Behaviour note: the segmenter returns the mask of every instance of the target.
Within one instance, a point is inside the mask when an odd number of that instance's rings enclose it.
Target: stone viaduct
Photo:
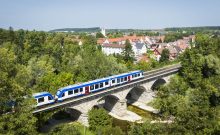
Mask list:
[[[37,113],[48,110],[60,107],[65,108],[66,111],[71,114],[71,116],[79,121],[85,125],[88,125],[88,112],[94,107],[101,104],[106,110],[110,111],[119,117],[125,115],[125,114],[127,110],[127,103],[133,102],[136,101],[140,102],[147,103],[153,98],[154,98],[155,94],[154,90],[159,86],[163,84],[168,83],[170,78],[173,74],[177,73],[181,66],[178,64],[167,67],[150,71],[144,73],[144,78],[139,80],[122,85],[105,90],[75,99],[55,104],[48,107],[43,108],[35,110],[33,113]]]

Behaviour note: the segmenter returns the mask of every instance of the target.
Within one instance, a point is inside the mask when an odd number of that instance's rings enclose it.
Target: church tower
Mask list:
[[[104,28],[101,28],[101,33],[102,33],[104,37],[106,37],[106,33]]]

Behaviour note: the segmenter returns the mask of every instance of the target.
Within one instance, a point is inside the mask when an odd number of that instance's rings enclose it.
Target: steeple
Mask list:
[[[105,28],[103,28],[102,26],[101,31],[101,32],[104,36],[105,38],[106,36]]]

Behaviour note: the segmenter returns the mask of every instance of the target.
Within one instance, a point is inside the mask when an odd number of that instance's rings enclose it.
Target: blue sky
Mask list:
[[[34,29],[39,30],[49,30],[58,28],[79,27],[95,27],[99,26],[107,28],[131,28],[150,29],[170,27],[193,26],[220,26],[220,0],[0,0],[0,28],[7,28],[11,26],[15,29],[20,29],[20,28],[32,30]]]

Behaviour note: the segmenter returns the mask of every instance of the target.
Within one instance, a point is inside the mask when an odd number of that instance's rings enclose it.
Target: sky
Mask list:
[[[159,29],[169,27],[181,27],[204,26],[220,26],[220,0],[0,0],[0,28],[9,28],[10,26],[15,29],[42,30],[46,31],[61,28],[79,28],[94,27],[115,28],[119,28],[124,29],[128,28],[139,29]]]

